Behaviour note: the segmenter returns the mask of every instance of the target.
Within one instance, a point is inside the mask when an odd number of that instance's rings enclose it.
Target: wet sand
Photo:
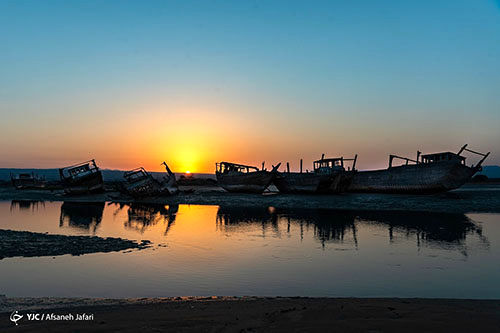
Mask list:
[[[134,249],[141,249],[151,246],[149,241],[136,242],[119,238],[104,238],[93,236],[75,236],[53,235],[23,231],[4,230],[0,229],[0,259],[11,257],[30,257],[49,256],[66,255],[64,254],[78,255],[101,252],[110,252]]]
[[[107,332],[111,331],[130,332],[310,332],[463,332],[492,332],[500,330],[500,300],[405,299],[390,298],[370,299],[346,298],[268,298],[247,297],[243,298],[225,297],[199,297],[190,298],[132,299],[127,300],[85,299],[52,299],[52,306],[40,306],[48,310],[32,310],[33,313],[76,314],[86,313],[95,315],[92,321],[26,321],[26,314],[31,313],[23,308],[22,304],[41,304],[44,299],[4,299],[2,309],[0,316],[0,332]],[[16,326],[8,319],[14,309],[24,316]]]
[[[241,194],[225,192],[216,187],[181,187],[182,192],[174,196],[135,200],[125,197],[117,192],[108,192],[100,194],[77,196],[66,196],[59,190],[54,191],[34,190],[16,190],[11,187],[0,187],[0,200],[35,200],[58,201],[91,202],[99,202],[110,201],[126,203],[134,202],[149,203],[156,203],[169,205],[176,204],[217,205],[228,206],[251,207],[302,208],[355,210],[399,210],[464,213],[479,212],[500,213],[500,185],[468,185],[450,192],[432,195],[404,195],[348,193],[336,195],[302,195],[273,193],[259,194]]]

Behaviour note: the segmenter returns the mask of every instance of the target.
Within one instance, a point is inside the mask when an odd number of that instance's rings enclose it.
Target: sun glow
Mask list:
[[[191,171],[187,170],[185,173],[188,175],[191,174]]]

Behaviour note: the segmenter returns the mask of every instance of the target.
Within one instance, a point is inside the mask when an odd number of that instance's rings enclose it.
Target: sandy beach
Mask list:
[[[18,299],[5,298],[1,301],[0,328],[1,332],[107,332],[111,331],[132,332],[302,332],[327,331],[352,332],[470,332],[475,331],[492,332],[500,330],[500,300],[418,299],[378,298],[310,298],[220,297],[179,297],[177,298],[127,299],[120,300],[98,299]],[[53,314],[82,314],[93,315],[93,320],[85,321],[27,321],[26,313]],[[25,316],[16,325],[8,320],[11,312],[16,310]]]

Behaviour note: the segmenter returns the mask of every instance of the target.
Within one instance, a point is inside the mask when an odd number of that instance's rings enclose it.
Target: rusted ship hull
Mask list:
[[[478,168],[468,167],[462,164],[451,161],[447,162],[446,161],[438,163],[407,165],[393,167],[383,170],[356,172],[353,177],[351,183],[346,190],[352,192],[375,193],[399,193],[426,194],[443,192],[458,188],[470,180],[473,175],[478,171]]]
[[[267,171],[257,171],[249,173],[244,173],[232,172],[223,174],[218,172],[216,174],[218,185],[224,189],[229,192],[261,193],[270,185],[273,180],[275,173]]]
[[[100,171],[97,171],[88,176],[79,178],[74,180],[72,179],[67,179],[63,180],[64,190],[65,194],[77,194],[96,193],[103,192],[104,188],[102,174]]]

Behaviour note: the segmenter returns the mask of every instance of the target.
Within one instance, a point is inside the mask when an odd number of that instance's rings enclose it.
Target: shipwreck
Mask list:
[[[259,170],[257,167],[227,162],[216,163],[216,176],[218,185],[227,191],[232,192],[261,193],[265,191],[271,184],[281,163],[273,166],[271,171],[267,171],[264,167],[264,162],[262,165],[262,169]]]
[[[36,189],[45,188],[46,184],[45,178],[37,175],[33,173],[27,173],[11,174],[10,176],[12,184],[16,189]]]
[[[475,173],[481,170],[481,166],[485,159],[489,156],[489,152],[485,154],[468,149],[466,144],[457,153],[449,152],[445,152],[422,155],[418,150],[416,160],[395,155],[389,155],[389,167],[383,170],[365,171],[358,172],[354,174],[352,181],[347,190],[351,192],[405,193],[424,194],[443,192],[458,188],[470,180]],[[460,155],[464,152],[468,152],[482,157],[476,165],[466,166],[466,157]],[[405,164],[398,166],[392,166],[394,159],[404,160]]]
[[[95,193],[102,192],[104,189],[102,174],[93,158],[92,160],[71,166],[59,169],[60,178],[64,187],[65,194],[74,194]]]
[[[281,193],[337,193],[344,192],[349,186],[355,172],[355,168],[357,155],[352,159],[342,157],[334,158],[324,158],[324,153],[321,159],[313,162],[313,172],[303,172],[303,167],[302,158],[300,161],[300,172],[290,172],[289,163],[287,163],[287,170],[277,174],[273,181],[274,184]],[[345,170],[345,162],[352,162],[352,166]]]
[[[161,164],[164,165],[168,174],[159,180],[154,177],[142,167],[131,170],[124,173],[125,182],[123,190],[127,194],[137,198],[146,197],[151,197],[165,195],[171,195],[178,192],[178,188],[176,182],[175,174],[171,171],[165,161]]]

